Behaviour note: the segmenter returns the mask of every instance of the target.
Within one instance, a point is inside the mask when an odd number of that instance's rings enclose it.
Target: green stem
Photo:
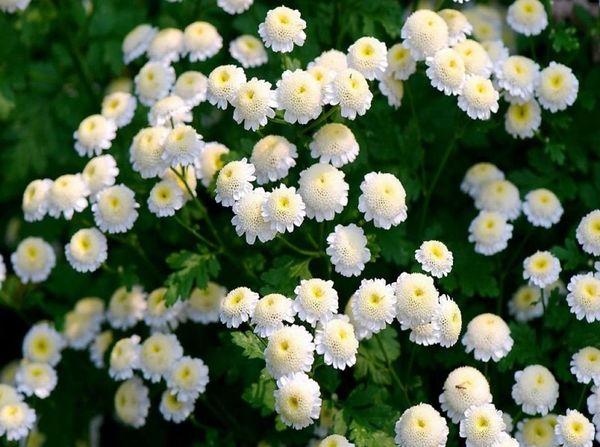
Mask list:
[[[201,235],[195,230],[191,227],[185,223],[176,215],[174,217],[176,222],[183,228],[185,229],[194,236],[200,241],[213,248],[218,248],[216,245]]]
[[[409,406],[411,402],[406,388],[399,377],[394,369],[381,340],[378,333],[373,336],[376,341],[384,359],[385,364],[397,386],[398,386],[404,395],[404,396]]]
[[[319,252],[315,251],[305,250],[299,247],[285,239],[281,234],[277,234],[277,239],[281,241],[282,243],[296,252],[303,255],[311,257],[320,257],[323,255]]]
[[[327,112],[323,113],[314,121],[309,125],[306,127],[304,127],[300,134],[303,135],[322,124],[324,122],[335,113],[339,110],[339,106],[335,106],[331,107]]]
[[[588,392],[593,382],[588,383],[590,384],[584,384],[580,396],[578,400],[577,406],[577,410],[580,410],[585,398],[585,396]]]

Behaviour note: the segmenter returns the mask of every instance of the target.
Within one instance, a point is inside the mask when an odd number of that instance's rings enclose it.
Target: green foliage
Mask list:
[[[264,353],[265,345],[261,341],[259,337],[255,335],[252,331],[248,331],[242,332],[236,331],[231,333],[231,338],[233,343],[241,348],[242,348],[244,356],[250,359],[264,359]]]
[[[168,304],[172,304],[179,299],[186,299],[190,294],[193,287],[206,288],[209,279],[217,276],[220,270],[220,265],[218,260],[213,253],[207,253],[199,254],[183,250],[179,252],[173,253],[167,257],[167,263],[171,269],[177,270],[170,274],[165,281],[167,288],[167,292],[165,297]]]

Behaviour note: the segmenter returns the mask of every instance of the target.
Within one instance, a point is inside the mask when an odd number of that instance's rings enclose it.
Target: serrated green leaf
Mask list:
[[[241,348],[242,348],[244,356],[250,359],[263,359],[265,346],[261,341],[257,335],[250,331],[240,332],[241,331],[236,331],[231,333],[231,338],[233,343]]]

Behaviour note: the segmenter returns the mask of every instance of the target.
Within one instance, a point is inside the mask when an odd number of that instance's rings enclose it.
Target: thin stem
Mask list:
[[[397,385],[403,393],[408,405],[410,405],[410,399],[406,388],[399,377],[394,369],[381,340],[378,333],[373,336],[376,341],[384,359],[386,366]]]
[[[422,152],[422,157],[420,163],[420,184],[422,185],[424,194],[426,193],[425,176],[425,149],[423,145],[422,134],[417,114],[413,96],[412,91],[409,87],[408,82],[405,85],[405,91],[409,101],[409,104],[415,125],[417,134],[417,141],[418,145]]]
[[[590,384],[584,384],[580,396],[578,400],[577,406],[577,410],[580,410],[582,405],[584,401],[585,396],[588,392],[592,384],[592,382],[588,383]]]
[[[303,130],[299,133],[302,135],[317,127],[324,122],[331,116],[339,109],[339,106],[332,106],[327,112],[323,113],[314,121],[308,126],[303,128]]]
[[[320,252],[305,250],[299,247],[285,239],[280,233],[278,236],[277,234],[277,239],[284,243],[287,246],[296,252],[303,255],[311,257],[321,257],[322,255]]]
[[[217,245],[205,238],[201,235],[195,230],[191,227],[185,223],[176,215],[174,217],[176,222],[199,240],[204,243],[214,248],[218,248]]]

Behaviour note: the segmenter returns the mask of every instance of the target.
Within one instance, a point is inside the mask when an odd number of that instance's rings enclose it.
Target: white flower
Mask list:
[[[294,289],[295,298],[293,302],[293,309],[297,313],[300,320],[305,321],[314,327],[319,321],[324,322],[332,318],[338,312],[338,295],[333,286],[333,281],[328,281],[317,278],[313,278],[305,280],[301,280],[300,284]]]
[[[169,133],[168,129],[161,127],[148,127],[140,130],[133,139],[130,149],[130,160],[135,171],[139,172],[142,178],[149,178],[158,176],[163,173],[167,166],[162,157],[164,150],[164,144]]]
[[[196,189],[197,185],[197,180],[195,174],[195,170],[184,166],[176,165],[176,166],[166,169],[161,176],[161,179],[170,181],[176,184],[179,189],[183,192],[184,202],[191,199],[197,195]]]
[[[229,149],[225,145],[215,142],[207,142],[204,146],[199,157],[196,161],[195,165],[196,175],[205,187],[209,186],[215,174],[223,165],[221,158],[225,154],[229,153]]]
[[[125,330],[132,327],[143,318],[146,307],[145,293],[140,286],[134,286],[128,291],[125,287],[121,287],[116,290],[110,298],[107,313],[107,320],[113,328]]]
[[[151,106],[157,101],[167,96],[176,78],[175,70],[170,66],[158,61],[150,61],[142,67],[134,79],[136,93],[141,103],[147,106]]]
[[[341,435],[334,434],[326,437],[319,442],[316,447],[355,447],[355,445],[349,442],[345,437]]]
[[[306,214],[305,209],[305,205],[300,194],[297,193],[295,188],[286,186],[282,184],[269,193],[262,207],[262,215],[265,221],[268,222],[272,229],[280,233],[292,232],[295,227],[299,227],[302,223]]]
[[[174,28],[165,28],[156,33],[150,42],[147,52],[150,61],[159,61],[168,64],[178,61],[185,52],[184,43],[184,36],[181,30]]]
[[[556,416],[552,415],[547,415],[549,416],[536,418],[524,419],[517,424],[517,429],[516,438],[522,447],[555,447],[558,445],[554,434],[554,427],[556,424]]]
[[[71,237],[70,241],[65,247],[65,255],[70,265],[78,272],[92,272],[98,269],[102,263],[106,262],[107,256],[107,251],[108,247],[106,237],[100,231],[95,228],[87,228],[79,230]]]
[[[83,349],[89,345],[100,330],[100,326],[104,317],[103,312],[98,315],[93,313],[89,313],[76,310],[66,313],[62,334],[69,347],[79,350]]]
[[[144,318],[144,322],[153,329],[160,331],[176,328],[179,323],[184,305],[183,301],[179,300],[169,306],[165,297],[167,290],[164,286],[154,290],[148,294]]]
[[[514,316],[516,321],[522,322],[526,322],[539,317],[543,314],[543,307],[541,299],[541,292],[539,288],[529,285],[522,286],[516,291],[508,305],[510,314]]]
[[[126,380],[133,377],[134,370],[139,369],[140,365],[140,338],[137,334],[130,337],[121,339],[116,342],[111,351],[109,359],[109,373],[110,377],[116,380]]]
[[[348,54],[347,59],[348,67],[359,71],[368,80],[381,79],[388,65],[387,56],[387,48],[384,42],[382,42],[373,37],[361,37],[352,44],[348,49]]]
[[[594,384],[591,389],[591,394],[587,400],[587,404],[588,412],[593,416],[594,422],[597,425],[600,420],[600,388]]]
[[[570,369],[571,373],[575,375],[578,382],[588,384],[592,382],[596,385],[600,385],[600,349],[591,346],[587,346],[576,352],[572,357],[570,364],[571,368]]]
[[[572,276],[567,286],[569,292],[567,296],[567,302],[570,308],[571,313],[575,314],[578,320],[585,320],[590,323],[600,320],[600,277],[591,273],[581,274]]]
[[[155,333],[149,337],[142,343],[140,351],[140,368],[143,373],[144,378],[154,383],[158,382],[162,378],[166,378],[169,371],[172,365],[183,356],[183,350],[177,338],[174,334],[169,334]]]
[[[466,438],[466,447],[485,447],[492,446],[499,438],[505,429],[505,424],[502,417],[502,412],[496,409],[494,405],[490,403],[479,405],[474,405],[468,408],[464,413],[464,417],[460,422],[460,426],[459,433],[461,437]]]
[[[164,150],[161,155],[166,164],[172,167],[183,166],[194,164],[201,152],[204,144],[201,137],[194,128],[188,125],[181,124],[177,124],[169,133],[164,143]]]
[[[53,182],[48,192],[48,214],[53,217],[58,218],[62,214],[66,220],[70,220],[75,212],[82,212],[88,205],[86,198],[90,193],[89,189],[80,174],[67,174],[59,177]]]
[[[506,90],[512,100],[520,104],[532,100],[534,93],[534,89],[537,83],[540,74],[539,69],[539,65],[529,58],[521,56],[510,56],[496,67],[495,73],[498,86],[502,89]]]
[[[257,303],[260,296],[247,287],[238,287],[229,292],[220,302],[220,313],[219,315],[221,323],[225,324],[228,328],[237,328],[243,323],[249,321],[253,315]]]
[[[555,62],[550,62],[549,66],[542,70],[536,88],[536,95],[541,106],[545,109],[553,113],[564,110],[575,102],[578,94],[579,82],[569,67]]]
[[[325,364],[334,366],[334,368],[342,370],[355,364],[359,343],[355,336],[354,329],[347,316],[343,315],[341,316],[336,316],[325,322],[320,322],[315,333],[315,338],[316,352],[323,355]]]
[[[493,70],[493,64],[491,59],[482,45],[477,41],[470,39],[466,39],[454,46],[453,49],[462,57],[467,75],[472,75],[487,79],[491,74]]]
[[[100,155],[101,152],[110,148],[112,144],[112,140],[116,137],[116,131],[117,127],[114,121],[108,119],[101,115],[97,114],[88,117],[83,120],[73,135],[75,139],[75,149],[80,156],[87,156]]]
[[[471,119],[478,119],[485,120],[489,119],[492,113],[496,113],[498,110],[499,93],[494,88],[490,80],[478,75],[468,75],[465,80],[462,91],[458,97],[458,105],[460,109],[466,112]]]
[[[465,411],[472,406],[477,406],[493,402],[489,384],[484,375],[475,368],[468,366],[463,366],[452,371],[448,376],[443,385],[443,392],[439,397],[439,401],[443,410],[445,411],[454,423],[458,423],[463,419]]]
[[[361,73],[351,68],[347,68],[337,73],[333,81],[326,86],[323,99],[324,103],[334,105],[339,105],[341,109],[341,116],[348,119],[353,120],[358,116],[364,115],[371,106],[373,95],[369,89],[368,83]]]
[[[204,393],[209,380],[209,369],[201,359],[184,356],[175,362],[170,369],[166,379],[168,388],[176,395],[178,400],[183,402],[194,401],[200,394]]]
[[[486,256],[491,256],[505,249],[508,245],[508,241],[512,236],[513,226],[507,222],[506,218],[499,213],[491,211],[481,211],[475,219],[471,223],[469,227],[469,235],[468,240],[475,243],[475,251]]]
[[[455,45],[460,42],[464,41],[467,37],[471,35],[473,31],[473,27],[465,15],[461,12],[455,9],[444,9],[437,12],[438,15],[444,19],[448,28],[448,45],[451,46]]]
[[[458,52],[451,48],[445,48],[436,52],[433,56],[426,59],[427,68],[426,73],[431,81],[432,86],[448,95],[457,95],[461,92],[466,76],[465,66],[463,60]]]
[[[227,289],[211,281],[209,281],[204,289],[194,288],[189,298],[186,302],[186,312],[187,316],[191,321],[204,324],[212,323],[219,321],[220,305],[221,300],[227,295]]]
[[[371,253],[367,246],[367,239],[362,229],[354,224],[344,226],[339,224],[335,226],[334,231],[327,236],[327,245],[326,253],[330,258],[336,272],[346,277],[355,276],[359,276],[366,264],[371,259]]]
[[[267,48],[271,48],[273,51],[285,53],[293,50],[294,45],[302,46],[306,38],[304,30],[306,27],[306,22],[302,19],[299,11],[281,6],[268,11],[264,21],[259,24],[258,32],[264,43]]]
[[[561,269],[560,261],[548,251],[538,251],[525,259],[523,263],[523,277],[525,280],[529,280],[530,285],[534,285],[540,288],[544,288],[558,280]]]
[[[600,256],[600,208],[592,211],[582,218],[576,230],[576,236],[577,240],[582,247],[583,251],[594,256]]]
[[[130,123],[133,118],[137,104],[136,98],[132,94],[124,92],[116,92],[109,94],[103,99],[101,113],[105,118],[114,122],[118,128],[124,127]]]
[[[64,340],[60,334],[46,322],[40,322],[31,327],[24,338],[22,348],[23,358],[32,362],[47,363],[52,366],[57,365],[61,358],[61,351],[64,347]]]
[[[92,158],[86,165],[81,175],[93,199],[98,192],[106,187],[114,185],[117,176],[119,172],[116,161],[113,156],[108,154]]]
[[[243,68],[248,68],[257,67],[265,64],[268,60],[268,55],[262,42],[257,38],[251,35],[242,35],[230,42],[229,49],[230,55],[241,64]]]
[[[517,32],[529,36],[538,35],[548,26],[548,18],[543,4],[538,0],[517,0],[512,3],[508,9],[506,19],[511,28]]]
[[[240,14],[249,9],[255,0],[217,0],[217,5],[227,13],[232,15],[236,14]]]
[[[322,94],[326,93],[325,92],[325,87],[332,81],[336,74],[336,71],[322,65],[317,65],[313,64],[311,67],[306,70],[320,85]],[[323,95],[321,99],[323,103],[324,102]]]
[[[52,186],[52,180],[48,179],[37,179],[30,182],[23,193],[22,202],[22,208],[24,215],[24,219],[28,222],[35,222],[43,219],[48,211],[49,201],[49,192]]]
[[[568,409],[565,416],[557,416],[557,423],[555,427],[555,433],[557,441],[561,446],[568,447],[592,447],[594,442],[595,430],[594,426],[583,414],[576,410]]]
[[[0,3],[0,11],[8,13],[14,13],[17,11],[22,11],[26,9],[29,5],[31,0],[3,0]]]
[[[499,39],[500,40],[486,40],[479,42],[485,50],[495,66],[501,63],[509,57],[509,49],[505,45],[503,41]]]
[[[417,61],[424,60],[427,56],[431,56],[437,51],[449,45],[449,30],[444,19],[434,12],[427,9],[421,9],[412,13],[406,20],[401,31],[401,36],[404,40],[404,45],[410,49],[412,57]]]
[[[140,56],[146,52],[152,40],[158,31],[155,27],[147,24],[140,24],[131,30],[125,37],[122,44],[122,48],[124,63],[127,64]]]
[[[443,347],[450,347],[455,345],[459,339],[462,327],[462,315],[460,309],[456,303],[446,295],[440,295],[439,300],[439,305],[437,313],[433,320],[434,323],[438,326],[439,334],[439,339],[438,343]]]
[[[442,447],[446,446],[449,430],[445,419],[431,405],[422,403],[406,409],[395,424],[395,441],[397,445],[405,447]]]
[[[480,189],[488,182],[496,180],[504,180],[504,173],[493,164],[491,163],[483,162],[481,163],[477,163],[468,169],[462,182],[460,187],[462,191],[470,195],[471,197],[476,198],[479,194]]]
[[[203,74],[197,71],[187,71],[178,76],[172,91],[173,94],[183,99],[186,104],[192,108],[207,100],[208,79]]]
[[[293,307],[292,300],[280,294],[273,293],[264,296],[257,303],[250,323],[254,326],[254,332],[261,337],[269,337],[278,330],[284,327],[284,322],[289,323],[294,323],[294,316],[296,312]]]
[[[409,340],[414,343],[420,345],[425,346],[429,346],[440,343],[440,336],[439,327],[436,320],[434,318],[431,322],[419,324],[414,325],[410,327]]]
[[[237,201],[233,205],[232,210],[234,215],[231,221],[235,228],[238,236],[244,236],[247,243],[251,245],[254,244],[257,238],[262,242],[266,242],[271,240],[276,236],[276,231],[272,228],[270,223],[265,220],[262,213],[263,207],[269,195],[263,188],[256,188],[246,193]]]
[[[331,123],[323,125],[314,135],[313,139],[309,144],[312,158],[318,158],[321,163],[329,163],[335,167],[340,167],[355,160],[359,152],[359,146],[353,133],[348,127],[340,123]]]
[[[319,384],[303,373],[296,373],[281,378],[277,384],[277,388],[274,393],[275,401],[275,409],[284,424],[292,427],[297,430],[307,427],[320,417],[322,399],[321,401]]]
[[[545,228],[549,228],[553,225],[559,222],[564,210],[557,196],[551,191],[544,188],[533,190],[526,194],[523,206],[523,211],[529,221],[532,225]]]
[[[309,73],[303,70],[298,69],[293,71],[287,70],[283,73],[281,79],[277,82],[276,89],[276,97],[277,107],[284,112],[284,120],[292,124],[296,123],[305,124],[309,121],[316,118],[321,114],[323,101],[321,84]]]
[[[521,405],[524,413],[532,415],[538,414],[546,415],[555,407],[559,394],[559,385],[550,371],[542,365],[530,365],[524,369],[515,373],[515,383],[513,386],[511,395],[517,405]]]
[[[38,237],[29,237],[22,240],[19,244],[16,250],[11,256],[11,262],[15,273],[23,283],[37,283],[45,281],[49,276],[56,263],[56,257],[53,249],[50,244]]]
[[[197,21],[187,26],[184,31],[183,36],[184,51],[189,53],[190,62],[203,61],[217,54],[223,46],[223,40],[215,27],[210,23],[201,21]]]
[[[407,219],[406,193],[400,181],[393,175],[388,173],[374,172],[367,173],[360,185],[361,193],[359,199],[358,210],[363,212],[366,222],[373,221],[374,226],[379,228],[388,229],[401,223]]]
[[[23,402],[15,402],[5,405],[0,408],[0,433],[5,436],[8,441],[18,440],[26,437],[33,427],[37,419],[35,411]]]
[[[290,374],[310,371],[314,360],[314,351],[315,347],[312,335],[303,326],[295,325],[291,325],[279,329],[269,336],[267,345],[264,352],[266,366],[269,372],[276,380]]]
[[[173,180],[165,179],[155,184],[151,190],[148,199],[148,209],[158,217],[162,217],[173,216],[177,210],[181,209],[184,203],[184,193],[180,187]]]
[[[317,65],[327,68],[335,72],[338,72],[348,68],[347,59],[346,54],[338,50],[334,49],[330,49],[323,52],[306,66],[309,69]]]
[[[8,384],[4,377],[1,384],[0,382],[0,409],[5,405],[23,401],[23,398],[16,390],[13,385],[17,385],[16,384],[13,376],[12,384]],[[18,371],[21,362],[17,361],[13,361],[4,367],[2,374],[6,372],[8,366],[10,365],[10,371],[14,377],[15,376]]]
[[[238,200],[239,200],[247,193],[252,190],[252,186],[251,182],[255,180],[255,168],[253,164],[249,163],[245,157],[244,159],[229,162],[219,171],[216,182],[216,194],[215,199],[217,203],[221,203],[223,206],[230,207]]]
[[[410,327],[431,322],[438,309],[439,303],[439,293],[434,285],[433,278],[427,275],[419,273],[408,273],[404,272],[399,275],[395,284],[395,292],[397,303],[397,317],[400,323],[405,327]]]
[[[191,107],[181,98],[176,95],[170,95],[158,100],[158,101],[153,104],[148,114],[148,120],[151,126],[162,126],[173,127],[181,123],[192,121]]]
[[[398,109],[401,105],[404,94],[404,86],[403,81],[395,79],[391,73],[386,71],[382,78],[378,84],[380,92],[386,97],[388,101],[388,105],[396,109]]]
[[[100,369],[104,367],[104,357],[113,340],[113,333],[111,330],[107,330],[100,333],[95,337],[90,346],[90,359],[95,366]]]
[[[299,185],[298,193],[301,195],[306,206],[306,214],[308,218],[314,218],[318,222],[333,220],[336,214],[341,212],[348,203],[348,194],[349,186],[345,180],[345,174],[340,170],[328,164],[321,163],[317,163],[300,172]]]
[[[496,315],[488,313],[484,313],[477,316],[472,319],[467,326],[467,330],[462,339],[462,343],[465,347],[467,353],[473,352],[475,359],[485,362],[492,360],[497,362],[508,354],[512,349],[514,342],[511,336],[510,329],[503,319]]]
[[[369,334],[376,333],[385,328],[387,324],[391,324],[396,315],[396,303],[397,299],[392,286],[386,284],[385,280],[381,279],[363,279],[358,289],[351,299],[351,303],[352,317],[360,327],[365,328]]]
[[[223,110],[227,108],[227,106],[235,97],[239,88],[246,82],[246,76],[243,69],[234,65],[223,65],[217,67],[210,72],[208,79],[208,85],[207,98],[210,104],[214,105]]]
[[[47,398],[57,385],[57,374],[53,367],[46,363],[22,361],[22,362],[16,374],[16,382],[18,391],[27,396],[34,395],[41,399]]]
[[[135,428],[138,428],[144,425],[150,408],[149,390],[138,377],[133,377],[120,385],[115,394],[114,401],[116,415],[122,422]]]
[[[97,194],[97,202],[93,204],[92,209],[96,224],[101,231],[111,233],[121,233],[126,232],[132,228],[138,216],[137,208],[140,206],[135,200],[135,195],[133,191],[123,184],[119,184],[104,189]]]
[[[538,130],[541,124],[541,108],[535,99],[531,99],[531,100],[522,104],[513,103],[509,106],[505,115],[505,129],[512,137],[523,139],[528,138],[532,138]]]
[[[394,45],[387,51],[387,58],[388,66],[387,71],[394,79],[403,81],[408,79],[412,74],[416,72],[416,61],[411,55],[409,48],[402,42]]]
[[[419,263],[425,272],[429,273],[435,277],[440,278],[448,275],[452,269],[453,261],[453,253],[448,249],[444,243],[434,240],[429,241],[424,241],[419,248],[415,252],[415,258]]]
[[[239,124],[243,123],[244,129],[255,131],[268,123],[268,119],[275,117],[275,109],[278,105],[276,98],[276,92],[271,89],[271,83],[253,77],[251,80],[241,85],[231,103],[234,106],[233,119]]]
[[[182,401],[175,392],[167,388],[162,394],[159,409],[165,420],[174,422],[175,423],[180,423],[186,420],[194,410],[195,401],[193,400]]]
[[[291,143],[284,137],[276,135],[267,135],[259,140],[254,146],[251,154],[250,161],[255,167],[255,172],[257,183],[262,184],[282,179],[288,175],[289,169],[295,166],[298,153],[295,145]]]

